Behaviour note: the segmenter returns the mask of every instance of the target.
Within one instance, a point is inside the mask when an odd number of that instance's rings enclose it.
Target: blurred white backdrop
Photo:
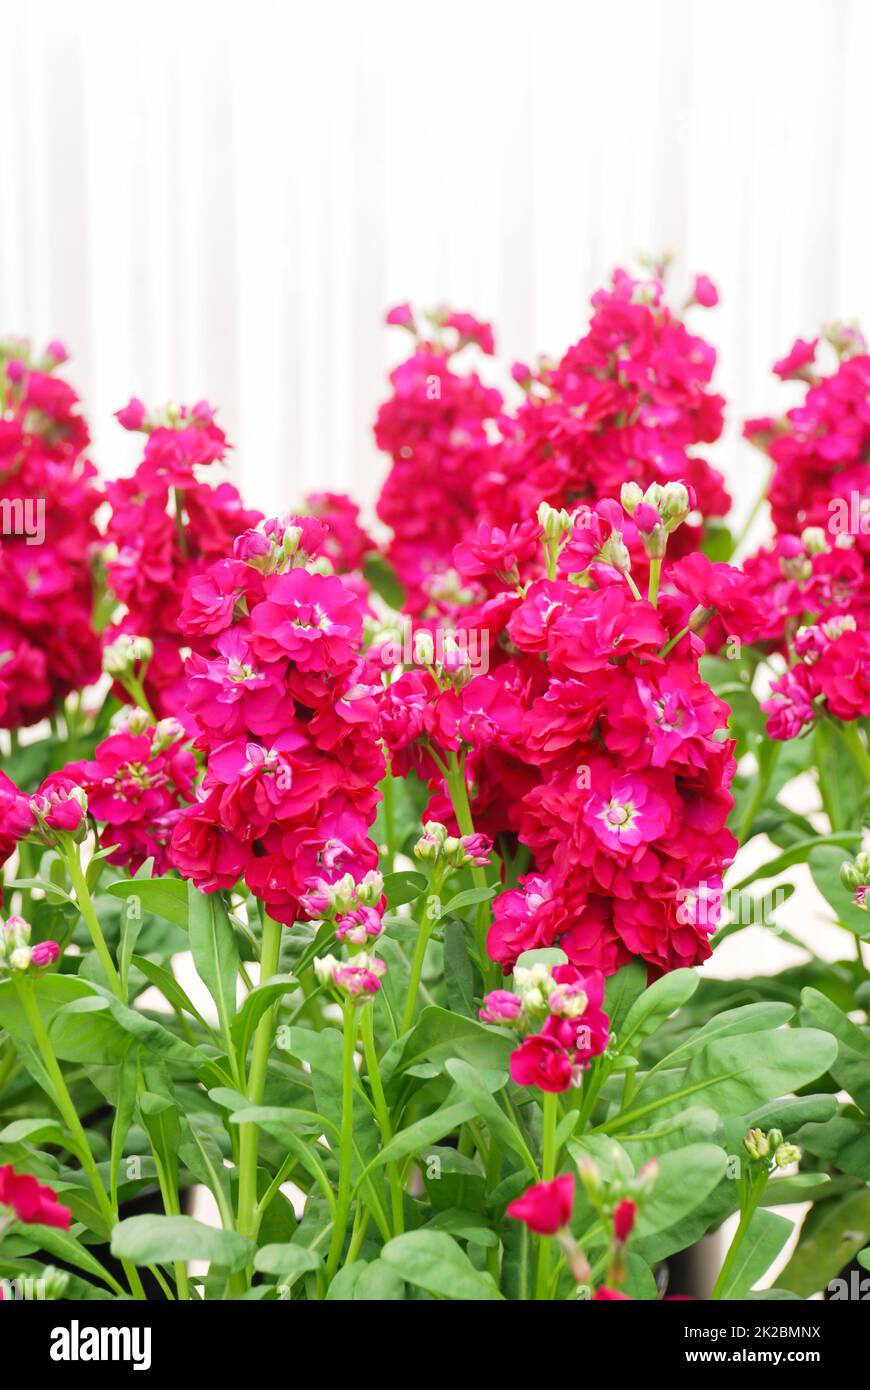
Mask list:
[[[0,329],[68,342],[94,430],[96,459],[108,474],[132,467],[134,444],[110,418],[132,392],[154,402],[209,396],[237,447],[232,469],[248,500],[266,508],[286,506],[315,485],[347,489],[370,504],[386,466],[371,444],[371,421],[404,336],[382,326],[383,310],[395,300],[451,304],[493,319],[504,359],[559,351],[584,330],[588,296],[614,263],[628,264],[638,250],[676,252],[678,284],[700,269],[717,280],[723,305],[694,322],[720,349],[719,385],[730,401],[728,434],[715,451],[743,511],[757,487],[758,466],[739,438],[740,418],[792,403],[768,369],[794,338],[839,315],[870,319],[870,192],[864,148],[870,56],[870,5],[859,0],[598,0],[536,5],[482,0],[364,0],[360,3],[103,3],[99,0],[46,0],[31,6],[4,0],[0,70]]]

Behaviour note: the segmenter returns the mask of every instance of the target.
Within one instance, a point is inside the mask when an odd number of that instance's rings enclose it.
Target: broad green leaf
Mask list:
[[[840,868],[849,857],[844,850],[824,845],[811,851],[808,862],[814,883],[833,911],[838,921],[847,929],[860,937],[866,936],[868,932],[868,914],[855,904],[853,893],[844,886],[840,878]]]
[[[142,912],[159,916],[184,929],[188,928],[188,886],[182,881],[166,877],[153,879],[137,878],[117,881],[107,885],[101,890],[117,898],[124,900],[138,899]]]
[[[677,969],[657,980],[634,1001],[627,1014],[617,1044],[619,1051],[624,1051],[629,1047],[636,1047],[640,1041],[654,1032],[673,1013],[688,1001],[698,986],[699,978],[696,971],[689,969]]]
[[[475,972],[468,951],[468,932],[464,923],[458,920],[445,920],[442,927],[443,935],[444,973],[448,1005],[451,1011],[469,1018],[477,1018],[477,1011],[474,1003],[475,989]]]
[[[417,1286],[438,1297],[458,1301],[502,1301],[502,1296],[491,1277],[478,1271],[455,1241],[444,1233],[428,1231],[413,1231],[396,1237],[385,1245],[380,1257],[402,1280]]]
[[[500,891],[500,887],[489,886],[478,888],[473,888],[462,891],[449,900],[442,910],[444,915],[454,914],[464,907],[476,905],[491,900]]]
[[[132,1216],[118,1223],[112,1232],[111,1251],[116,1258],[130,1261],[138,1266],[200,1260],[215,1264],[232,1272],[242,1270],[249,1262],[253,1252],[252,1243],[235,1232],[215,1229],[187,1216],[149,1215]]]
[[[179,1013],[187,1013],[192,1017],[205,1029],[211,1033],[210,1027],[170,971],[158,964],[136,954],[131,957],[131,963],[164,997],[171,1006]]]
[[[753,1287],[768,1271],[794,1230],[794,1223],[783,1216],[764,1209],[759,1209],[754,1214],[738,1249],[733,1263],[721,1292],[721,1298],[728,1300],[738,1300],[747,1297]]]
[[[635,959],[606,980],[604,1010],[609,1019],[611,1032],[619,1036],[629,1011],[646,987],[648,972],[647,964]]]
[[[806,1218],[798,1245],[785,1269],[777,1276],[777,1285],[806,1298],[825,1289],[856,1256],[866,1243],[870,1227],[870,1190],[865,1189],[840,1199],[834,1198],[815,1205]]]
[[[428,885],[428,879],[420,873],[412,871],[401,871],[387,874],[384,879],[384,892],[390,907],[394,908],[403,904],[414,901],[425,891]]]
[[[801,1000],[803,1008],[815,1024],[833,1034],[844,1047],[858,1054],[870,1063],[870,1036],[849,1019],[847,1015],[834,1004],[824,995],[812,988],[807,988],[802,991]]]
[[[382,1061],[382,1070],[385,1080],[424,1061],[434,1062],[440,1066],[449,1058],[459,1057],[485,1069],[507,1070],[510,1053],[515,1045],[515,1039],[488,1025],[455,1014],[436,1006],[427,1006],[422,1011],[412,1031],[392,1047]]]
[[[637,1237],[641,1239],[673,1226],[702,1203],[717,1185],[725,1174],[728,1158],[724,1150],[712,1144],[695,1144],[664,1154],[659,1161],[659,1171],[651,1199],[641,1208],[637,1223]]]
[[[404,1300],[406,1295],[404,1280],[385,1263],[381,1258],[366,1266],[354,1283],[353,1296],[354,1301],[372,1301],[379,1302]]]

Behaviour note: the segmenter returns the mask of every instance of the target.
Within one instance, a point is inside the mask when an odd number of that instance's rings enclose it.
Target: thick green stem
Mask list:
[[[257,1195],[258,1127],[252,1123],[240,1125],[239,1158],[238,1229],[244,1236],[251,1236],[255,1228]],[[273,1039],[275,1007],[266,1010],[255,1031],[246,1091],[247,1097],[253,1106],[259,1105],[263,1099],[269,1059]],[[282,925],[266,916],[264,921],[261,950],[260,981],[264,982],[278,972]],[[244,1064],[244,1059],[240,1059],[240,1066]]]
[[[124,989],[103,934],[93,903],[81,863],[79,847],[71,843],[65,855],[65,861],[77,904],[105,973],[109,987],[122,1003],[126,1003]]]
[[[556,1131],[559,1107],[558,1096],[552,1093],[544,1093],[543,1101],[542,1182],[552,1181],[555,1175],[557,1154],[556,1145]],[[538,1301],[547,1299],[549,1290],[550,1237],[539,1237],[539,1245],[535,1297]]]
[[[388,869],[391,873],[394,869],[397,846],[395,842],[395,781],[388,759],[386,767],[386,773],[382,784],[383,792],[383,816],[386,841]]]
[[[355,1076],[355,1060],[357,1025],[357,1012],[354,1003],[348,1002],[344,1009],[342,1078],[342,1103],[339,1160],[339,1177],[337,1203],[332,1237],[326,1266],[327,1276],[330,1280],[337,1271],[344,1245],[350,1211],[353,1145],[353,1096]]]
[[[381,1077],[374,1033],[374,1003],[362,1007],[362,1035],[366,1065],[381,1136],[382,1147],[387,1145],[393,1136],[390,1115]],[[397,1162],[391,1162],[385,1165],[390,1188],[393,1234],[398,1235],[404,1231],[404,1206],[402,1185]]]

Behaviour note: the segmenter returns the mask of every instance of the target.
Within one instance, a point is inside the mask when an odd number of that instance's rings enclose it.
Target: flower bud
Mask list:
[[[479,1017],[485,1022],[510,1026],[519,1019],[523,1009],[522,1000],[515,993],[505,990],[496,990],[487,994],[482,1001],[482,1007],[479,1012]]]
[[[579,1175],[589,1200],[596,1205],[602,1191],[602,1179],[600,1170],[594,1159],[590,1157],[585,1157],[579,1160],[578,1167]]]
[[[622,485],[620,493],[620,501],[624,511],[631,517],[638,506],[644,499],[643,489],[634,481],[629,481]]]
[[[19,946],[11,952],[9,959],[9,963],[12,970],[23,972],[29,968],[32,957],[31,947],[27,946]]]
[[[313,968],[317,979],[321,985],[326,985],[331,983],[340,963],[334,955],[330,954],[315,958],[313,962]]]
[[[825,531],[820,527],[807,527],[801,534],[800,538],[806,552],[810,555],[826,553],[829,548]]]
[[[752,1159],[759,1160],[769,1157],[770,1152],[770,1145],[767,1135],[759,1128],[754,1128],[749,1130],[744,1139],[744,1146]]]
[[[784,1143],[779,1144],[776,1149],[774,1155],[774,1164],[780,1169],[799,1162],[802,1155],[801,1149],[793,1143]]]
[[[60,950],[58,943],[53,940],[48,940],[39,943],[31,949],[31,963],[38,968],[44,968],[52,964],[59,958]]]
[[[432,633],[426,630],[420,630],[414,634],[413,643],[414,660],[419,666],[433,666],[435,659],[435,647]]]
[[[858,870],[856,865],[849,861],[845,861],[840,867],[839,873],[842,884],[849,890],[853,891],[857,888],[862,885],[862,876]]]
[[[357,886],[356,893],[358,902],[364,906],[375,906],[383,895],[384,882],[382,874],[376,870],[368,870]]]
[[[545,502],[541,502],[537,511],[537,520],[543,531],[545,540],[551,543],[560,544],[570,532],[572,527],[572,518],[566,509],[558,509]]]

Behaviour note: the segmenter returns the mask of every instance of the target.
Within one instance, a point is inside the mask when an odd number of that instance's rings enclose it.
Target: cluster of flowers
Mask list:
[[[472,342],[490,356],[495,351],[491,327],[467,314],[442,311],[426,316],[419,327],[409,304],[391,309],[386,322],[407,329],[415,338],[414,354],[391,373],[392,396],[379,410],[375,426],[376,445],[391,456],[393,466],[380,495],[377,515],[394,531],[387,555],[406,591],[408,611],[414,614],[424,611],[447,578],[454,544],[465,534],[469,520],[471,481],[483,472],[489,446],[489,430],[504,404],[500,392],[483,384],[477,374],[454,371],[454,356]]]
[[[494,990],[484,998],[480,1016],[483,1021],[510,1027],[527,1034],[511,1056],[510,1071],[517,1085],[536,1087],[544,1092],[557,1093],[579,1084],[590,1060],[605,1051],[609,1040],[609,1019],[602,1009],[604,994],[604,978],[600,971],[580,971],[570,964],[551,966],[540,963],[528,968],[517,966],[514,972],[514,991]]]
[[[6,340],[0,344],[0,507],[3,524],[0,539],[0,725],[15,731],[52,715],[67,694],[96,679],[100,670],[99,642],[92,623],[93,593],[90,554],[98,538],[93,516],[101,500],[94,467],[86,456],[90,436],[74,389],[55,371],[68,357],[62,343],[52,341],[41,356],[32,356],[28,343]]]
[[[474,675],[465,644],[397,677],[381,697],[379,728],[397,772],[414,767],[434,790],[428,813],[451,824],[452,767],[465,774],[471,793],[474,826],[491,836],[513,834],[534,854],[534,870],[496,900],[489,954],[509,971],[523,951],[558,943],[574,965],[610,972],[639,955],[657,972],[698,962],[708,956],[722,874],[736,846],[724,823],[732,806],[733,746],[724,736],[729,711],[699,676],[698,656],[704,650],[691,625],[718,613],[728,622],[747,604],[738,572],[695,553],[668,567],[668,590],[644,600],[632,579],[631,549],[642,549],[654,574],[670,539],[690,511],[692,494],[680,483],[647,488],[625,485],[622,505],[610,500],[569,513],[541,505],[537,524],[504,531],[483,527],[473,542],[456,547],[456,565],[468,569],[469,559],[485,573],[491,596],[457,612],[458,637],[472,629],[487,635],[490,670]],[[548,576],[523,583],[517,564],[532,565],[542,542]],[[694,891],[709,895],[700,915],[690,909]],[[418,632],[418,652],[428,644]]]
[[[197,728],[196,746],[206,757],[206,770],[194,804],[182,811],[173,832],[169,857],[182,874],[206,891],[233,887],[241,875],[274,919],[290,924],[305,912],[305,894],[328,888],[348,873],[358,880],[377,865],[377,849],[368,837],[385,764],[373,730],[377,694],[360,659],[364,600],[339,577],[321,572],[328,562],[317,558],[327,529],[313,516],[268,521],[238,536],[232,557],[220,560],[189,581],[178,621],[192,648],[185,672],[185,705]]]
[[[870,647],[864,633],[870,609],[870,360],[864,338],[851,326],[835,325],[826,335],[839,360],[829,376],[819,375],[816,360],[820,340],[799,340],[773,370],[783,381],[800,381],[807,385],[805,400],[780,419],[766,418],[746,422],[745,435],[769,456],[773,470],[768,494],[776,536],[743,564],[746,587],[758,613],[753,633],[739,632],[786,656],[791,668],[774,686],[767,708],[769,734],[776,739],[793,738],[810,725],[823,708],[847,722],[870,712]]]
[[[227,447],[225,434],[215,422],[215,411],[203,400],[189,407],[171,405],[161,412],[151,412],[135,397],[116,415],[123,428],[146,435],[143,458],[131,477],[107,483],[106,494],[112,510],[106,529],[106,571],[111,589],[127,612],[106,634],[106,643],[113,646],[119,634],[148,640],[146,694],[156,717],[174,716],[186,722],[185,685],[182,648],[189,643],[178,618],[188,582],[230,552],[235,538],[261,520],[261,513],[244,509],[236,488],[226,480],[215,486],[199,477],[200,472],[224,459]]]
[[[699,518],[722,516],[730,504],[718,471],[689,451],[695,444],[714,442],[721,432],[723,400],[709,390],[716,354],[704,340],[692,334],[663,301],[663,267],[652,278],[640,281],[616,270],[611,286],[592,297],[593,317],[587,334],[556,363],[542,361],[536,370],[517,362],[511,372],[525,396],[514,414],[506,410],[498,393],[483,387],[476,373],[459,375],[451,368],[452,353],[472,342],[489,355],[494,351],[491,328],[468,315],[439,311],[420,330],[408,305],[398,306],[387,318],[415,333],[415,354],[392,373],[393,397],[380,409],[375,430],[377,444],[391,455],[394,464],[380,498],[379,514],[394,530],[389,555],[409,592],[409,611],[417,615],[457,588],[449,569],[452,546],[468,538],[479,521],[508,530],[516,523],[532,520],[541,500],[566,509],[618,494],[623,482],[686,481],[692,489]],[[690,302],[712,306],[719,299],[709,279],[699,275]],[[687,552],[700,536],[697,528],[687,528],[677,544]],[[455,335],[448,348],[444,346],[445,329]]]

